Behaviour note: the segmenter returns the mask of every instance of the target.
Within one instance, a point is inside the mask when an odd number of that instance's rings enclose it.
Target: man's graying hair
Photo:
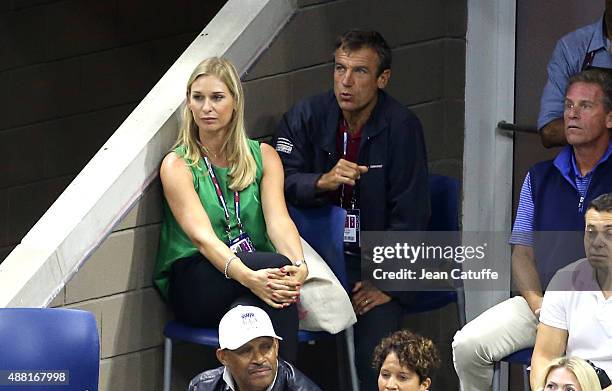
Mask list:
[[[604,96],[602,101],[607,112],[612,111],[612,76],[609,71],[597,69],[588,69],[575,75],[570,78],[566,91],[574,84],[579,82],[584,83],[595,84],[601,87]]]

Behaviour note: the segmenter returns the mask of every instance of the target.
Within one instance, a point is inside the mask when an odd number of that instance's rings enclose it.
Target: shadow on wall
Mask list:
[[[2,1],[0,7],[0,24],[2,31],[0,50],[0,104],[4,108],[0,121],[0,152],[5,163],[0,170],[0,263],[5,258],[145,95],[206,24],[227,1],[223,0],[206,1],[186,0],[171,2],[159,0],[137,0],[125,2],[99,2],[68,0],[49,0],[45,1]]]

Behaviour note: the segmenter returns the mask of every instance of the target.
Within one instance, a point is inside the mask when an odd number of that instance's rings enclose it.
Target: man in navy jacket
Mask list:
[[[285,174],[285,194],[288,202],[298,206],[313,206],[330,203],[345,207],[349,216],[359,220],[360,231],[417,231],[426,229],[429,217],[429,199],[427,165],[423,133],[420,122],[414,114],[383,91],[391,75],[391,50],[383,38],[378,32],[348,31],[337,40],[334,55],[334,90],[308,98],[298,103],[284,115],[278,126],[273,143],[283,162]],[[401,327],[402,305],[410,301],[410,292],[383,292],[370,283],[361,281],[359,245],[352,232],[345,235],[346,259],[350,282],[353,286],[352,303],[359,317],[355,330],[357,368],[363,389],[375,389],[377,374],[370,366],[370,359],[374,348],[381,338]]]
[[[292,391],[296,390],[305,391],[321,391],[320,388],[295,367],[278,356],[278,347],[282,338],[277,335],[268,314],[259,307],[238,305],[230,310],[224,315],[219,324],[219,348],[216,352],[216,356],[223,366],[203,372],[192,379],[187,391]]]

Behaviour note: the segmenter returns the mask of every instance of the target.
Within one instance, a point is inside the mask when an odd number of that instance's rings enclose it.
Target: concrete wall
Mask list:
[[[102,1],[93,0],[9,0],[0,2],[0,105],[3,109],[0,118],[0,153],[3,157],[0,170],[0,263],[189,44],[224,4],[223,0],[209,1],[181,0],[170,2],[159,0]],[[166,306],[151,286],[152,272],[157,246],[160,216],[160,191],[157,183],[115,230],[55,300],[52,305],[87,309],[96,315],[101,341],[100,390],[161,390],[162,364],[162,327],[168,317]]]
[[[47,207],[193,37],[206,24],[203,15],[212,12],[209,2],[178,2],[134,1],[109,4],[91,1],[16,1],[0,4],[0,16],[12,21],[1,26],[15,25],[9,30],[15,51],[28,45],[39,49],[40,53],[0,57],[8,65],[0,65],[0,85],[8,115],[0,120],[0,151],[9,156],[9,170],[0,170],[0,245],[9,249]],[[264,138],[272,134],[278,118],[298,99],[331,87],[331,47],[336,35],[352,27],[377,29],[388,39],[394,54],[393,74],[388,92],[415,111],[424,124],[431,171],[461,177],[464,118],[465,42],[467,5],[465,1],[423,0],[407,2],[400,0],[380,2],[361,0],[315,1],[300,0],[299,11],[246,76],[247,116],[251,137]],[[160,219],[160,185],[156,182],[54,301],[52,305],[91,310],[96,315],[101,339],[101,390],[161,390],[162,328],[170,314],[150,283],[157,245]],[[436,389],[458,389],[449,357],[450,338],[456,326],[452,305],[442,310],[409,319],[406,325],[435,339],[443,352],[444,367],[436,380]],[[182,344],[175,352],[174,389],[185,389],[186,381],[199,370],[216,365],[212,350]],[[312,376],[329,377],[328,370],[318,366]],[[75,30],[87,38],[73,40]],[[23,27],[28,17],[33,30]],[[34,153],[25,156],[21,151],[33,149]],[[161,21],[155,15],[169,15]],[[62,42],[66,47],[54,48]],[[157,26],[162,22],[171,26]]]
[[[106,1],[84,0],[8,0],[0,2],[0,104],[2,111],[0,118],[0,154],[3,158],[0,167],[0,263],[125,118],[224,3],[220,1],[183,0],[171,2],[155,0]]]
[[[161,390],[162,379],[163,325],[169,317],[168,309],[152,285],[152,276],[157,247],[161,217],[161,194],[159,182],[155,182],[147,191],[141,200],[90,258],[84,266],[55,299],[52,305],[87,310],[94,313],[98,324],[101,346],[100,390]]]
[[[467,9],[466,1],[422,0],[415,1],[389,0],[383,2],[364,0],[309,1],[303,0],[298,2],[301,8],[292,21],[282,32],[245,78],[245,86],[247,119],[251,135],[255,137],[271,136],[281,115],[298,100],[312,94],[332,88],[332,51],[336,36],[351,28],[374,29],[382,33],[393,50],[392,76],[387,91],[402,103],[414,110],[423,123],[431,171],[460,178],[462,167],[464,122],[465,44]]]

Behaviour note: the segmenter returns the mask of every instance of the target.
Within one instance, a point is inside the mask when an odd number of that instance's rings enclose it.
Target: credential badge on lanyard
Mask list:
[[[224,214],[226,222],[226,234],[228,239],[227,244],[230,249],[235,253],[244,252],[256,252],[255,248],[250,238],[247,233],[243,231],[243,225],[240,218],[240,195],[238,191],[234,191],[234,201],[236,217],[240,234],[236,237],[232,239],[231,234],[230,215],[217,178],[213,168],[207,156],[204,156],[204,160],[220,204],[221,204]]]
[[[356,198],[357,186],[354,186],[351,198],[351,207],[346,209],[347,213],[345,221],[344,234],[344,240],[345,246],[356,247],[360,247],[360,210],[356,208]],[[346,158],[347,154],[348,134],[345,130],[343,133],[343,158]],[[343,201],[344,203],[345,185],[343,184],[341,188],[340,202],[340,206],[344,208]]]

